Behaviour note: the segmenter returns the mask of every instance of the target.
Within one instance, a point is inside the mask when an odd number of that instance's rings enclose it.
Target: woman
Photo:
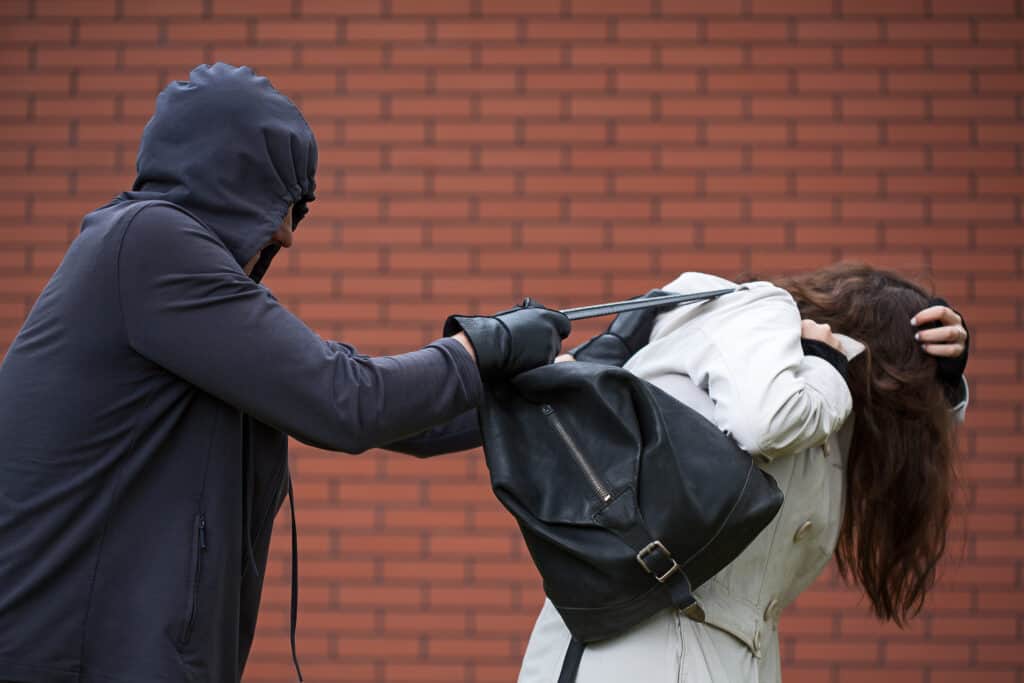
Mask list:
[[[949,395],[957,398],[953,414],[962,414],[967,394],[956,359],[965,353],[967,333],[959,316],[946,306],[931,306],[926,292],[900,277],[865,266],[837,265],[801,276],[740,285],[737,292],[698,306],[678,308],[659,316],[648,343],[624,366],[701,412],[729,434],[778,481],[786,500],[776,518],[734,562],[694,592],[698,602],[684,613],[666,610],[622,636],[588,646],[577,676],[578,683],[683,681],[704,683],[771,682],[781,680],[777,625],[781,611],[812,583],[835,552],[840,572],[863,588],[877,617],[901,624],[916,614],[934,581],[936,564],[943,553],[953,486],[954,428]],[[518,681],[554,683],[570,636],[553,606],[547,601],[531,636]],[[684,293],[731,287],[733,283],[711,275],[687,272],[664,289]]]

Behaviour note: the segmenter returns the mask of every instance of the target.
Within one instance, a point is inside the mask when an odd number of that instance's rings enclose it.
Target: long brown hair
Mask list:
[[[949,404],[936,377],[935,358],[925,354],[914,338],[910,318],[928,305],[929,295],[921,288],[896,274],[857,264],[839,264],[806,274],[773,281],[791,293],[803,315],[866,344],[867,350],[848,365],[848,382],[853,399],[854,429],[847,465],[845,507],[836,555],[840,575],[853,578],[866,592],[877,617],[901,624],[920,611],[925,595],[935,582],[936,566],[944,551],[955,482],[954,466],[955,444],[954,426]]]

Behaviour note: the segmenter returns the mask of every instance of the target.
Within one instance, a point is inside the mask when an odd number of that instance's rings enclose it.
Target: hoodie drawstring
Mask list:
[[[289,471],[288,478],[288,494],[291,517],[291,539],[292,543],[291,562],[291,595],[290,618],[290,638],[293,662],[300,683],[303,681],[296,650],[296,633],[298,598],[298,561],[297,528],[292,480]]]

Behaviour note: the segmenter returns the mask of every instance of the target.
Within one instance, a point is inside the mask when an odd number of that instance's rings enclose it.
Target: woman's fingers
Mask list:
[[[922,344],[922,348],[924,352],[930,355],[940,357],[958,357],[964,352],[964,346],[961,344]]]
[[[911,325],[918,326],[936,321],[945,326],[952,326],[961,325],[962,321],[959,315],[951,309],[945,306],[932,306],[922,310],[911,319]]]
[[[968,333],[962,323],[961,317],[954,311],[948,307],[939,305],[926,308],[921,311],[911,319],[911,324],[918,327],[936,322],[941,326],[918,330],[915,334],[915,339],[920,342],[924,351],[931,355],[941,357],[957,357],[964,353]]]
[[[834,336],[829,325],[825,324],[820,324],[813,320],[807,319],[801,320],[801,335],[803,338],[815,340],[823,342],[841,352],[843,351],[842,345]]]
[[[942,327],[921,330],[915,333],[915,339],[923,343],[936,344],[963,344],[967,337],[967,332],[961,325],[951,325]]]

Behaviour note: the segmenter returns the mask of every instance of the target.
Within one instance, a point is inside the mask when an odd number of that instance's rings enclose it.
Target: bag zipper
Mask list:
[[[542,413],[548,417],[559,436],[590,483],[594,491],[602,502],[608,502],[613,497],[610,491],[600,478],[559,418],[552,407],[548,403],[541,406]]]
[[[202,568],[202,554],[207,550],[206,533],[206,517],[201,514],[198,519],[195,553],[194,557],[192,589],[189,613],[182,639],[183,646],[189,642],[198,613],[200,584]]]

